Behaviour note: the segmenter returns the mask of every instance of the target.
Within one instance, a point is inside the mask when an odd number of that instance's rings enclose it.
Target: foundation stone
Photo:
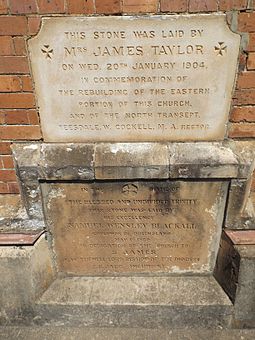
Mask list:
[[[225,134],[239,51],[240,37],[229,29],[224,15],[185,15],[181,16],[126,17],[43,18],[41,30],[37,36],[29,41],[31,64],[34,77],[44,139],[47,142],[64,142],[107,141],[114,142],[173,141],[222,140]]]
[[[111,274],[118,273],[122,274],[135,273],[179,273],[190,272],[195,273],[212,272],[215,262],[220,235],[227,190],[228,182],[216,182],[152,181],[141,181],[137,182],[115,182],[72,184],[42,184],[46,218],[52,234],[54,248],[56,252],[59,271],[76,274]]]

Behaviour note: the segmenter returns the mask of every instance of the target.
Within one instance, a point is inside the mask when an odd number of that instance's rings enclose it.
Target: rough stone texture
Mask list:
[[[6,218],[0,219],[0,231],[5,233],[9,232],[14,233],[22,233],[39,232],[44,230],[45,228],[45,224],[43,220],[39,220],[35,218],[29,218],[26,213],[23,215],[19,215],[14,218],[8,219],[10,218]]]
[[[33,305],[35,301],[49,286],[53,279],[54,275],[52,262],[47,243],[43,234],[34,246],[12,247],[0,247],[0,270],[1,274],[0,289],[0,324],[4,324],[16,319],[16,320],[24,318],[32,313]]]
[[[8,195],[0,195],[0,213],[1,219],[8,218],[6,219],[11,219],[16,217],[16,216],[21,214],[24,213],[24,208],[22,208],[22,204],[21,197],[18,195],[10,195],[6,194]]]
[[[29,40],[29,46],[32,70],[33,71],[44,140],[48,142],[90,142],[99,141],[116,142],[224,140],[239,50],[240,36],[229,30],[225,15],[220,14],[200,15],[133,17],[82,17],[43,18],[41,30],[37,36]],[[74,36],[70,32],[78,32]]]
[[[43,173],[44,174],[42,178],[49,180],[93,180],[95,176],[94,173],[94,144],[84,144],[86,145],[78,144],[65,144],[64,148],[62,144],[42,144],[41,149],[41,157],[40,161]]]
[[[170,162],[170,178],[225,178],[238,177],[239,171],[239,162],[237,157],[231,149],[219,143],[187,143],[183,144],[177,143],[169,144]]]
[[[140,161],[138,152],[139,144],[135,145],[133,153],[127,152],[123,144],[118,143],[114,151],[111,144],[58,144],[45,144],[37,143],[27,144],[21,143],[13,147],[17,167],[23,188],[23,194],[29,197],[25,200],[29,217],[21,216],[15,219],[7,217],[0,221],[2,230],[14,229],[20,230],[37,228],[41,229],[45,226],[43,219],[39,220],[36,213],[42,211],[39,184],[39,180],[58,180],[62,177],[68,179],[91,179],[96,178],[94,174],[101,168],[100,180],[107,179],[107,172],[103,171],[104,166],[111,168],[111,160],[115,160],[114,155],[121,150],[121,159],[118,165],[125,164],[120,174],[114,170],[112,175],[114,179],[127,174],[131,177],[140,175],[148,179],[148,168],[150,171],[150,177],[154,170],[153,176],[163,176],[162,180],[167,178],[167,169],[169,169],[168,178],[183,179],[188,174],[190,179],[200,180],[203,178],[210,181],[214,179],[231,180],[229,199],[229,212],[227,216],[227,225],[241,226],[246,225],[247,229],[254,229],[254,220],[252,216],[252,207],[249,203],[249,180],[253,168],[254,152],[254,143],[222,142],[224,143],[173,143],[175,145],[161,144],[163,154],[159,154],[160,149],[158,145],[146,148],[140,144],[146,151]],[[230,323],[229,307],[218,305],[198,307],[178,306],[171,307],[163,306],[159,312],[156,305],[147,308],[130,306],[123,312],[124,305],[114,309],[114,316],[112,312],[112,306],[88,305],[83,306],[61,305],[43,305],[38,306],[38,314],[34,321],[40,324],[59,322],[75,325],[87,324],[92,325],[98,315],[102,315],[102,324],[107,326],[111,325],[140,325],[145,323],[146,328],[152,325],[182,325],[184,321],[189,325],[200,325],[202,320],[208,325]],[[248,312],[253,310],[251,304],[246,306],[243,310],[243,314],[236,312],[236,326],[253,325],[253,320],[246,319]],[[131,157],[137,169],[129,171]],[[66,313],[75,314],[77,318],[67,320]],[[100,156],[100,150],[107,150],[107,157]],[[195,287],[201,290],[201,286],[194,284],[189,291],[195,291]],[[62,310],[57,321],[54,314]],[[240,292],[235,294],[246,294],[241,285]],[[82,155],[86,155],[85,163],[80,159]],[[246,290],[254,289],[251,282]],[[156,165],[156,169],[150,169],[151,163]],[[225,270],[226,275],[231,276],[231,272]],[[80,312],[83,316],[82,320],[78,320]],[[49,313],[46,319],[44,312]],[[229,261],[230,269],[233,262]],[[252,262],[249,268],[254,268]],[[24,272],[25,266],[20,266]],[[254,275],[252,269],[249,275]],[[191,158],[194,153],[197,157]],[[248,273],[243,275],[243,280]],[[13,216],[11,211],[9,217]],[[235,206],[234,202],[239,202]],[[72,164],[76,165],[73,169]]]
[[[238,284],[236,293],[235,304],[235,323],[237,327],[248,328],[255,327],[255,245],[235,245],[235,249],[238,253],[240,257],[240,263],[238,280]]]
[[[209,273],[213,271],[221,233],[228,186],[226,182],[214,181],[210,182],[162,181],[140,181],[126,182],[122,181],[98,183],[74,183],[42,184],[44,208],[47,224],[51,234],[59,272],[77,275],[94,275],[135,274],[144,273],[148,274],[175,273]]]
[[[226,224],[227,228],[254,229],[254,209],[250,197],[250,180],[254,165],[255,150],[253,142],[241,142],[228,141],[221,143],[154,143],[80,144],[63,144],[21,143],[12,145],[19,179],[21,184],[23,200],[28,216],[17,216],[17,218],[0,220],[0,229],[5,230],[40,230],[44,228],[39,180],[59,180],[64,179],[73,180],[142,179],[187,179],[211,179],[216,178],[231,179],[231,189],[229,197],[229,211],[227,215]]]
[[[237,180],[233,179],[229,190],[228,204],[228,208],[226,212],[225,227],[231,229],[255,229],[255,213],[254,204],[250,197],[250,185],[251,185],[250,181],[238,179]]]
[[[96,146],[95,161],[95,175],[96,179],[141,179],[149,179],[156,178],[158,179],[169,178],[169,159],[167,145],[158,143],[117,143],[113,144],[99,144]]]
[[[231,182],[228,200],[228,208],[226,212],[226,217],[225,224],[226,228],[233,229],[255,229],[255,217],[254,200],[252,200],[251,193],[252,175],[254,170],[255,156],[255,149],[252,142],[237,142],[229,141],[226,143],[226,147],[230,147],[235,154],[238,160],[239,166],[239,173],[237,177],[239,179],[232,179]]]
[[[238,253],[233,246],[233,244],[229,237],[223,232],[221,240],[215,268],[214,271],[214,275],[217,280],[226,293],[227,293],[233,303],[235,301],[236,291],[238,282],[238,278],[240,263],[240,257]]]
[[[50,288],[37,303],[36,311],[38,324],[52,325],[61,324],[76,326],[125,327],[143,327],[147,328],[170,327],[176,328],[187,327],[229,326],[232,314],[232,305],[220,287],[212,277],[120,277],[112,278],[74,277],[56,280]]]
[[[250,328],[255,327],[255,245],[234,245],[231,239],[224,233],[223,233],[215,269],[214,274],[217,280],[231,299],[234,304],[234,314],[233,327],[244,328]]]
[[[9,232],[14,233],[30,233],[36,231],[42,231],[45,226],[43,220],[33,219],[29,219],[27,212],[25,208],[24,203],[19,195],[0,195],[0,232],[7,233]]]
[[[226,147],[231,149],[234,153],[238,160],[239,166],[239,172],[237,177],[240,178],[245,178],[249,180],[253,173],[255,165],[255,151],[254,142],[252,141],[233,141],[229,140],[223,145]]]
[[[30,143],[17,143],[12,146],[19,182],[20,180],[22,199],[26,212],[21,208],[19,214],[10,218],[4,217],[0,222],[0,228],[6,231],[10,230],[15,231],[21,230],[22,232],[32,230],[41,230],[45,228],[42,207],[41,191],[39,183],[39,180],[90,180],[94,178],[94,148],[93,144],[87,144],[83,145],[79,144],[65,144],[64,146],[60,144]]]
[[[172,340],[203,340],[207,339],[220,340],[250,340],[255,338],[255,330],[250,330],[210,329],[202,329],[202,328],[183,330],[184,329],[174,330],[169,328],[161,329],[129,328],[107,328],[101,327],[97,328],[85,327],[66,327],[60,326],[50,327],[45,326],[43,327],[36,326],[32,327],[0,327],[0,335],[3,339],[18,340],[43,340],[47,339],[56,340],[123,340],[153,340],[157,339]]]
[[[42,220],[43,218],[42,206],[40,205],[41,197],[40,188],[38,180],[42,178],[42,174],[41,169],[39,165],[40,159],[40,150],[41,144],[37,143],[28,144],[24,144],[15,144],[12,149],[14,155],[14,159],[17,165],[17,172],[21,187],[22,200],[26,208],[28,216],[35,219]]]

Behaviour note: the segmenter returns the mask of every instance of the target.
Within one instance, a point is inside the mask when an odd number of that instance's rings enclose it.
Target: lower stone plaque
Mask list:
[[[42,183],[45,215],[52,238],[52,243],[59,271],[69,273],[84,275],[159,273],[202,273],[211,272],[214,266],[218,248],[227,193],[227,182],[215,181],[211,182],[205,181],[194,182],[186,181],[140,181],[136,182],[51,183]]]

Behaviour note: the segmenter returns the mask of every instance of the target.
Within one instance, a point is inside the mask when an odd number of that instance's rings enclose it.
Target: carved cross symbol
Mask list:
[[[215,46],[215,52],[217,52],[217,55],[223,56],[223,54],[227,52],[227,46],[223,44],[225,43],[223,42],[219,42],[219,44],[218,42],[219,46]]]
[[[41,49],[41,50],[45,55],[47,60],[48,59],[52,59],[53,49],[50,49],[49,45],[44,45],[44,49]]]
[[[138,191],[138,187],[136,185],[132,184],[127,184],[123,186],[122,191],[124,194],[129,195],[136,195]]]

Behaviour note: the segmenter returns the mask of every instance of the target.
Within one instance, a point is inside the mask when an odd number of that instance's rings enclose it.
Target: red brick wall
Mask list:
[[[230,118],[229,131],[229,137],[236,139],[246,139],[255,138],[255,10],[255,1],[249,0],[0,0],[0,193],[19,193],[11,154],[10,145],[13,141],[38,140],[42,139],[38,114],[36,108],[33,87],[27,55],[26,39],[37,33],[40,26],[41,15],[68,14],[72,15],[134,13],[180,13],[187,12],[191,13],[204,12],[227,11],[229,23],[240,32],[245,33],[246,44],[243,44],[243,50],[240,56],[239,72],[236,89],[233,99],[233,105]],[[255,180],[253,186],[255,190]]]

